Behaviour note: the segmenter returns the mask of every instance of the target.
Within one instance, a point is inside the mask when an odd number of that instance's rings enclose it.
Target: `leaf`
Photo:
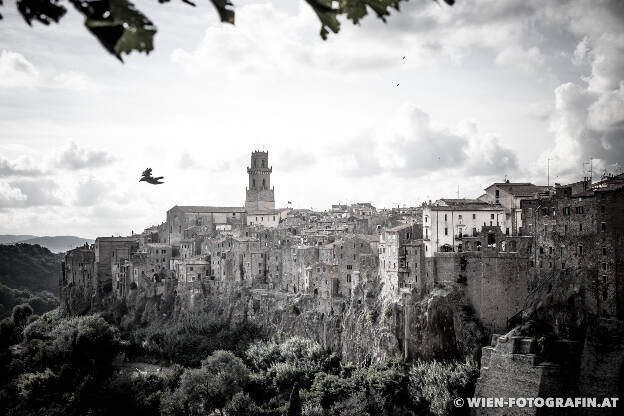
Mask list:
[[[77,10],[86,17],[85,25],[92,34],[96,36],[102,45],[112,54],[122,61],[121,54],[136,51],[148,53],[153,50],[153,38],[157,30],[153,23],[127,0],[70,0]]]
[[[390,15],[389,7],[399,10],[399,2],[408,0],[341,0],[340,3],[348,19],[352,20],[354,24],[357,24],[363,17],[367,15],[367,6],[371,8],[376,13],[377,17],[386,22],[385,17]]]
[[[16,4],[19,12],[29,25],[32,25],[32,21],[36,20],[48,26],[53,21],[57,23],[64,15],[67,11],[65,7],[59,4],[59,0],[17,0]],[[2,0],[0,0],[0,5],[2,4]]]
[[[340,23],[336,17],[342,12],[339,8],[332,8],[333,0],[305,0],[312,7],[322,23],[320,34],[323,40],[326,40],[329,32],[327,28],[331,29],[334,33],[338,33],[340,29]]]
[[[233,5],[230,0],[211,0],[211,1],[217,10],[219,14],[221,22],[225,22],[233,24],[235,23],[235,13],[233,9],[232,10]]]

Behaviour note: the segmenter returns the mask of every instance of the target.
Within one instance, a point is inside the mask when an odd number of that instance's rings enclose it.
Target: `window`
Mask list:
[[[347,265],[346,268],[348,270],[352,270],[352,265]]]
[[[472,215],[472,219],[475,220],[476,218],[476,214],[473,213]]]
[[[544,254],[544,249],[541,245],[539,248],[539,252],[540,254]]]
[[[552,256],[553,252],[553,247],[549,247],[549,254],[551,254]]]
[[[564,234],[567,234],[568,230],[568,226],[566,223],[564,226]]]
[[[605,256],[607,255],[607,248],[603,246],[602,249],[602,255]]]
[[[192,266],[188,269],[191,271],[195,270],[194,269]]]
[[[546,235],[548,230],[548,225],[546,224],[544,224],[544,235]]]
[[[276,218],[274,217],[276,216],[273,216],[273,220],[274,222]]]
[[[444,230],[445,234],[446,237],[448,234],[448,228],[445,228],[445,232]]]
[[[606,222],[601,222],[601,232],[606,232]]]
[[[509,236],[510,232],[509,228],[506,228],[506,235]]]
[[[602,262],[602,269],[603,271],[607,271],[607,264],[606,262]]]
[[[564,216],[569,216],[570,214],[570,207],[563,207],[562,212]]]
[[[459,214],[458,217],[459,220],[462,220],[462,214]]]
[[[444,220],[447,221],[447,214],[444,215]]]
[[[601,213],[605,213],[606,211],[606,207],[605,205],[601,205],[600,211]]]
[[[477,231],[476,227],[473,227],[472,230],[472,234],[473,236],[477,236]]]
[[[582,232],[583,231],[583,227],[582,224],[579,224],[579,232]]]
[[[583,247],[582,245],[578,245],[578,255],[583,255]]]
[[[602,294],[602,298],[605,302],[607,300],[608,296],[607,290],[605,289],[604,288]]]
[[[498,188],[495,192],[495,196],[498,200],[499,196],[499,192]]]
[[[494,214],[491,214],[490,217],[492,219],[494,219]]]

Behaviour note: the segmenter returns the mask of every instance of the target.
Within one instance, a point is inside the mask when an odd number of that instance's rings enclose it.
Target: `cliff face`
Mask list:
[[[175,319],[182,314],[196,310],[209,311],[215,318],[232,324],[247,321],[262,327],[269,336],[279,339],[297,335],[313,339],[329,350],[339,353],[346,359],[355,363],[371,362],[394,356],[402,356],[412,360],[418,357],[429,358],[452,358],[478,354],[487,334],[473,317],[460,285],[439,287],[422,297],[412,294],[405,294],[401,299],[385,299],[380,297],[381,287],[374,282],[363,282],[350,299],[340,297],[325,299],[309,294],[296,294],[258,289],[250,289],[234,283],[216,293],[199,282],[188,285],[179,285],[174,289],[170,287],[160,294],[139,290],[135,291],[124,301],[128,309],[122,321],[147,323],[164,319]]]

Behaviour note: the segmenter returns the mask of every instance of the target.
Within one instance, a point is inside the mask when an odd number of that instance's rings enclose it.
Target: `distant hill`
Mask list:
[[[14,235],[0,235],[0,244],[5,244],[22,243],[34,245],[39,245],[46,248],[55,253],[64,252],[83,245],[86,243],[92,244],[94,240],[73,236],[45,236],[43,237],[27,235],[23,236]],[[26,238],[17,239],[17,237],[24,237]]]
[[[38,236],[32,235],[0,235],[0,244],[11,244],[25,240],[35,238]]]
[[[45,291],[49,291],[58,297],[58,279],[60,271],[60,266],[63,256],[62,254],[56,254],[44,247],[33,245],[19,243],[12,245],[0,245],[0,283],[14,289],[28,289],[34,292]]]

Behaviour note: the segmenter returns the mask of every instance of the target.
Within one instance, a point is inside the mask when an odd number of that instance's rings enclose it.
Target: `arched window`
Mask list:
[[[266,186],[265,179],[262,179],[262,187],[264,190]]]
[[[262,160],[262,167],[265,168],[266,166],[266,161],[264,160]]]
[[[252,185],[255,189],[256,184],[255,181],[255,179],[252,179]]]

